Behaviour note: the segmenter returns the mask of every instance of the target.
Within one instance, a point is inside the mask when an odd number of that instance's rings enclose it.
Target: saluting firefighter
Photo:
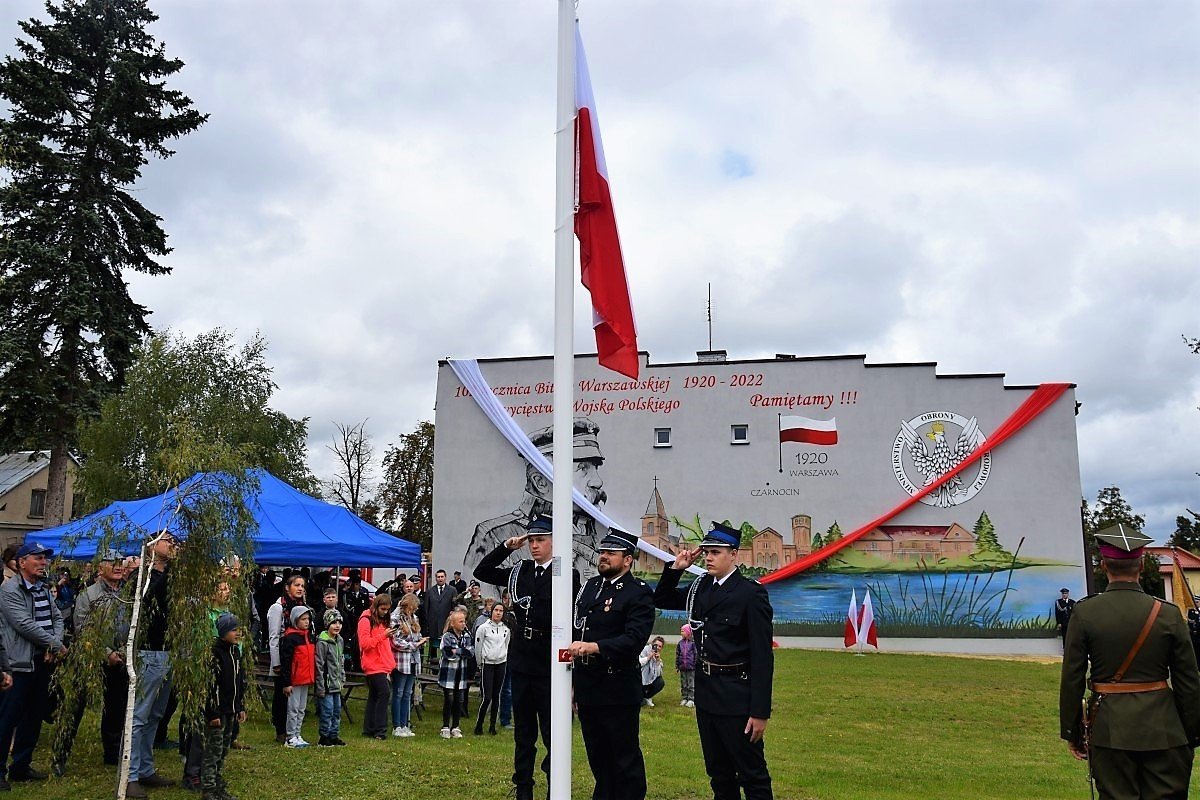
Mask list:
[[[1102,565],[1109,582],[1103,593],[1077,601],[1067,630],[1060,686],[1060,734],[1077,760],[1090,759],[1090,769],[1101,799],[1187,798],[1194,748],[1200,741],[1200,676],[1186,623],[1178,607],[1145,594],[1138,582],[1144,549],[1150,538],[1122,523],[1096,533]],[[1090,697],[1086,722],[1081,703],[1090,664]]]
[[[715,522],[696,550],[683,550],[664,571],[653,596],[656,607],[664,609],[686,609],[697,647],[695,686],[696,719],[706,769],[715,800],[739,800],[741,788],[748,800],[769,800],[773,797],[762,738],[770,715],[773,670],[772,625],[773,612],[767,591],[759,582],[743,577],[736,565],[741,532]],[[686,589],[677,588],[682,572],[703,555],[706,572]]]
[[[550,710],[551,608],[553,553],[552,522],[550,517],[538,515],[529,523],[526,534],[508,538],[486,555],[474,569],[474,578],[486,583],[508,588],[516,623],[508,653],[508,663],[512,675],[514,738],[514,772],[515,800],[533,800],[534,781],[533,774],[539,730],[546,753],[540,767],[549,780],[550,760]],[[512,553],[527,545],[531,556],[508,567],[500,566]],[[579,573],[573,570],[573,592],[579,588]]]
[[[592,800],[644,800],[647,789],[646,773],[638,735],[642,694],[641,672],[638,657],[651,632],[655,616],[652,593],[649,586],[629,573],[636,553],[636,536],[612,528],[598,545],[598,575],[589,579],[578,593],[573,610],[574,641],[570,644],[574,697],[588,759],[595,782]]]

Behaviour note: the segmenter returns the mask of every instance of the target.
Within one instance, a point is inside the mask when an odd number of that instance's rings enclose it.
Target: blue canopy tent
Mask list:
[[[420,567],[420,545],[394,537],[363,521],[347,509],[312,498],[260,468],[248,471],[258,483],[258,492],[246,502],[259,527],[253,536],[256,562],[264,564],[286,564],[378,566],[413,569]],[[219,474],[198,473],[164,494],[136,501],[118,501],[95,513],[63,525],[28,535],[28,539],[39,543],[70,559],[90,560],[108,527],[116,534],[113,538],[126,543],[117,547],[134,554],[144,539],[164,529],[181,539],[186,538],[175,510],[220,483]]]

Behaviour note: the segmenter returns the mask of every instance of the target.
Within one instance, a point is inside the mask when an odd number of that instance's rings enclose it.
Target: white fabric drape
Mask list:
[[[527,461],[548,480],[553,481],[553,468],[551,463],[533,444],[526,433],[515,423],[512,417],[496,397],[481,372],[477,361],[473,359],[449,359],[448,364],[484,414]],[[616,528],[634,534],[640,526],[629,526],[620,524],[613,520],[584,496],[577,487],[572,486],[572,496],[575,506],[606,528]],[[638,537],[638,548],[668,563],[674,561],[674,555],[644,541]],[[703,570],[693,566],[688,570],[696,574],[703,574]]]

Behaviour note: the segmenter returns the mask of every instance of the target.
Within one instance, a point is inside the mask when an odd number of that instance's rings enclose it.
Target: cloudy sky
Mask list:
[[[580,9],[643,347],[656,362],[688,360],[706,346],[705,291],[714,285],[714,343],[734,357],[867,353],[869,361],[938,361],[940,372],[1003,372],[1014,385],[1064,380],[1078,383],[1080,452],[1085,493],[1117,483],[1161,541],[1185,506],[1200,510],[1200,357],[1186,351],[1180,335],[1200,336],[1200,8],[1193,2],[800,2],[793,0],[581,0]],[[389,0],[158,0],[154,34],[188,65],[172,82],[212,117],[178,145],[175,158],[149,166],[140,188],[145,204],[164,217],[173,247],[170,277],[129,277],[134,298],[153,309],[153,325],[191,334],[217,326],[268,338],[283,412],[310,417],[312,466],[327,477],[332,423],[368,420],[379,449],[433,413],[437,358],[548,354],[551,350],[556,3],[551,0],[396,2]],[[40,2],[9,0],[0,20],[0,53],[12,53],[17,19],[42,14]],[[577,349],[592,350],[585,299],[578,297]]]

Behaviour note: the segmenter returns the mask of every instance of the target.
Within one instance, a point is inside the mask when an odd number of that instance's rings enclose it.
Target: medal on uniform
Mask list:
[[[614,598],[610,597],[605,600],[604,609],[603,609],[606,613],[610,611]]]

